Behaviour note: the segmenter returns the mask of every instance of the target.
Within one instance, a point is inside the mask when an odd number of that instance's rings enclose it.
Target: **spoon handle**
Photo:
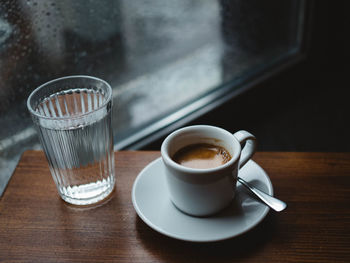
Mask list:
[[[248,189],[256,196],[261,200],[267,205],[274,210],[278,212],[282,211],[283,210],[287,207],[287,204],[284,202],[272,196],[265,193],[251,185],[240,177],[238,177],[237,180],[244,186]]]

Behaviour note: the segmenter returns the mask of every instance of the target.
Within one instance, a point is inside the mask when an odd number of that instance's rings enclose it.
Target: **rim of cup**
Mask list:
[[[178,170],[194,174],[199,174],[212,173],[216,171],[220,171],[225,169],[233,164],[239,160],[241,150],[241,146],[237,139],[235,138],[233,134],[222,128],[214,126],[206,125],[194,125],[192,126],[188,126],[177,130],[168,135],[163,142],[161,146],[161,155],[163,159],[166,164],[170,165]],[[231,158],[228,162],[216,167],[203,169],[199,168],[192,168],[184,166],[175,162],[169,154],[168,149],[171,142],[174,138],[178,136],[182,133],[186,131],[195,130],[199,129],[207,129],[216,130],[221,132],[232,138],[231,143],[234,144],[234,149],[239,149],[232,152],[227,149],[226,150],[230,152]],[[217,137],[213,139],[218,139]]]

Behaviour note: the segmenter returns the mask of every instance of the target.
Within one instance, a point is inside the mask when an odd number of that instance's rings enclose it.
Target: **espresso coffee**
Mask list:
[[[224,148],[216,145],[202,143],[200,144],[195,144],[189,145],[177,151],[174,155],[172,159],[177,163],[186,167],[194,168],[199,169],[203,169],[214,168],[222,165],[228,162],[232,158],[228,151]]]

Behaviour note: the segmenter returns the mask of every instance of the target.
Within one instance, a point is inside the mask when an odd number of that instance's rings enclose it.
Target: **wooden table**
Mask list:
[[[23,155],[6,190],[0,201],[0,262],[350,262],[350,153],[304,153],[282,152],[258,152],[253,159],[262,166],[271,178],[277,196],[288,203],[288,209],[281,213],[270,212],[258,226],[244,235],[229,240],[213,243],[195,243],[179,241],[162,235],[149,228],[135,213],[131,200],[131,189],[134,179],[146,164],[160,156],[160,152],[119,152],[115,153],[117,184],[116,189],[106,203],[101,206],[88,209],[81,209],[68,205],[60,199],[50,175],[47,163],[41,151],[27,151]]]

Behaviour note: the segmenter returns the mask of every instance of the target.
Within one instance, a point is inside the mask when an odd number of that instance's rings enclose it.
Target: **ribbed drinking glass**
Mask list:
[[[38,133],[40,141],[46,155],[54,182],[62,199],[69,203],[77,205],[87,205],[101,201],[113,191],[115,183],[113,147],[113,134],[111,125],[112,103],[112,89],[108,83],[98,78],[87,76],[69,76],[50,81],[35,89],[28,98],[27,105]]]

